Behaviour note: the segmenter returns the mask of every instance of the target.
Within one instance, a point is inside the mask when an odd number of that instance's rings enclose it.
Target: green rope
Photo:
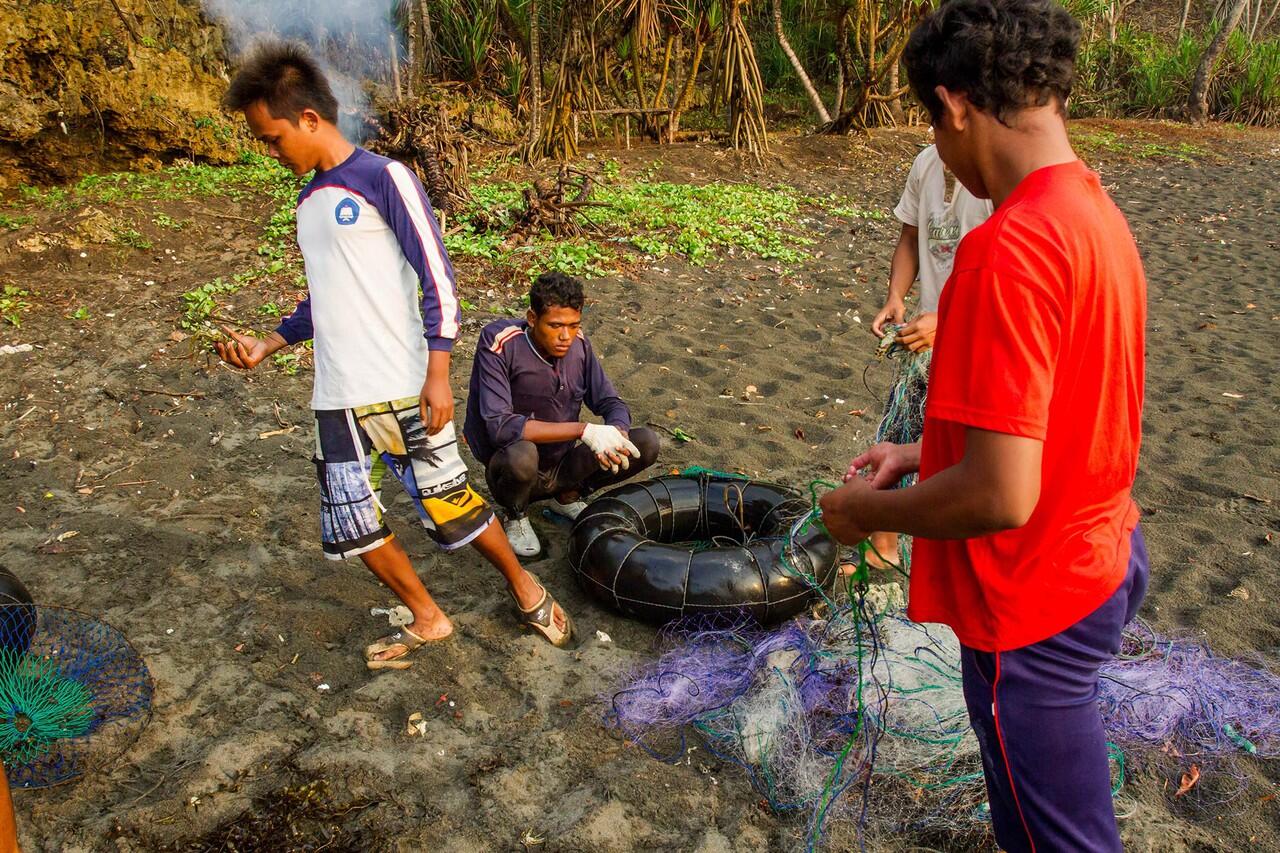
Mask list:
[[[1114,743],[1108,741],[1106,745],[1108,750],[1109,756],[1117,765],[1117,777],[1111,792],[1113,798],[1117,795],[1123,786],[1125,781],[1125,756],[1121,749]]]
[[[1251,755],[1257,755],[1258,752],[1257,747],[1254,743],[1239,733],[1231,724],[1228,723],[1223,726],[1223,731],[1232,742],[1241,749]]]
[[[18,766],[27,764],[49,751],[54,740],[83,736],[88,732],[94,718],[91,692],[77,681],[63,675],[59,666],[47,658],[0,648],[0,755],[7,766]]]
[[[699,466],[690,466],[681,471],[679,477],[694,479],[704,476],[742,480],[750,480],[751,478],[742,474],[726,472]]]

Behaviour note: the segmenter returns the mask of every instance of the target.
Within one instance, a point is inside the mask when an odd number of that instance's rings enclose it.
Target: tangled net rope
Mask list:
[[[832,817],[854,822],[860,845],[904,831],[941,837],[951,844],[972,843],[987,832],[987,806],[977,742],[970,728],[962,690],[959,641],[946,627],[913,623],[904,617],[905,594],[897,583],[869,586],[864,542],[856,572],[847,579],[842,595],[824,596],[815,614],[768,631],[745,619],[719,624],[687,620],[669,625],[659,636],[659,659],[631,675],[606,701],[606,724],[656,758],[672,762],[690,760],[690,733],[717,759],[736,765],[776,811],[805,814],[807,849],[819,847]],[[1216,657],[1202,644],[1158,638],[1140,619],[1127,628],[1122,656],[1102,669],[1099,702],[1110,744],[1115,792],[1135,765],[1178,775],[1191,767],[1212,768],[1231,785],[1199,787],[1189,798],[1227,799],[1245,780],[1229,766],[1236,756],[1276,757],[1280,752],[1280,676],[1269,664]],[[796,524],[821,524],[815,508]]]
[[[929,349],[916,353],[899,344],[896,339],[903,326],[890,323],[884,326],[884,332],[875,351],[877,361],[889,361],[893,366],[892,380],[882,416],[874,438],[874,443],[889,442],[899,444],[909,444],[920,440],[923,433],[929,370],[933,350]],[[909,567],[911,554],[910,537],[900,536],[898,540],[898,553],[894,556],[899,566]],[[899,487],[906,487],[915,482],[916,474],[908,474],[898,483]],[[881,555],[882,562],[891,555]]]
[[[26,604],[0,605],[0,755],[12,786],[24,788],[45,787],[65,782],[109,762],[135,741],[150,717],[153,686],[145,663],[119,631],[85,614],[64,608]]]

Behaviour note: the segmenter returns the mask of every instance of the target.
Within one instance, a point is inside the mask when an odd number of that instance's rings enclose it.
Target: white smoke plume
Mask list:
[[[390,40],[394,34],[397,39],[397,50],[404,50],[392,21],[395,0],[202,0],[206,13],[222,24],[230,43],[233,61],[256,42],[266,39],[296,40],[308,45],[322,64],[339,103],[342,128],[348,136],[358,140],[363,136],[364,118],[368,111],[368,100],[361,80],[386,80],[389,66]]]

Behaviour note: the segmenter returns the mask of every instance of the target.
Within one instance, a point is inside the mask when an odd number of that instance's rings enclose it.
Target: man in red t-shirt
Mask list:
[[[1131,489],[1137,467],[1143,390],[1145,283],[1141,262],[1126,220],[1069,145],[1064,108],[1072,84],[1080,27],[1055,0],[949,0],[915,29],[904,56],[912,88],[930,113],[940,156],[970,192],[995,204],[993,216],[963,239],[942,297],[922,443],[877,446],[852,461],[846,483],[821,501],[827,527],[842,543],[857,543],[872,529],[915,535],[909,608],[912,620],[948,623],[961,641],[964,692],[981,751],[996,838],[1005,851],[1121,850],[1112,804],[1106,744],[1097,700],[1098,668],[1119,649],[1122,628],[1134,615],[1147,587],[1147,560]],[[917,469],[920,483],[902,491],[885,488]]]

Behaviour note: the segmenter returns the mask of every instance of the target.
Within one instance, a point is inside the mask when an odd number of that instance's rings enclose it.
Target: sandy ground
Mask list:
[[[151,668],[156,684],[154,719],[126,757],[77,784],[16,795],[19,826],[29,851],[219,849],[231,825],[255,826],[256,850],[755,850],[796,848],[803,825],[769,812],[735,769],[707,758],[667,766],[616,740],[602,727],[602,696],[653,650],[654,631],[600,609],[576,588],[565,560],[565,529],[538,518],[550,554],[534,567],[576,617],[581,642],[562,652],[517,631],[497,575],[471,553],[445,558],[415,528],[406,498],[397,492],[390,513],[425,581],[458,626],[455,641],[420,651],[412,671],[374,676],[365,671],[358,650],[386,626],[368,612],[392,599],[359,565],[327,563],[320,555],[307,404],[311,376],[263,370],[249,378],[187,354],[171,339],[182,291],[251,263],[258,225],[196,213],[193,228],[147,252],[102,246],[30,252],[20,244],[37,231],[58,231],[55,215],[0,238],[0,278],[30,286],[40,298],[21,329],[0,326],[0,343],[33,342],[35,352],[0,357],[0,518],[0,560],[26,581],[38,599],[96,613],[128,634]],[[1160,630],[1201,635],[1222,653],[1280,653],[1276,427],[1280,268],[1280,138],[1273,134],[1232,133],[1201,141],[1217,153],[1184,161],[1095,150],[1090,155],[1134,227],[1151,279],[1145,449],[1137,489],[1153,559],[1153,587],[1142,613]],[[795,224],[815,239],[814,257],[791,271],[757,260],[731,259],[703,268],[666,260],[590,285],[589,333],[638,422],[682,428],[698,440],[664,447],[662,470],[694,464],[746,472],[797,485],[838,472],[872,435],[888,372],[873,366],[867,324],[879,305],[895,229],[891,222],[813,214]],[[862,140],[789,140],[764,170],[694,146],[620,154],[625,169],[663,157],[663,176],[698,181],[743,176],[850,195],[866,208],[889,211],[920,136],[900,132]],[[1209,812],[1187,808],[1161,791],[1167,779],[1139,775],[1123,794],[1124,836],[1133,850],[1227,850],[1280,848],[1276,768],[1252,764],[1248,791],[1230,807]],[[317,782],[314,809],[296,810],[293,841],[281,834],[282,788]],[[479,317],[470,318],[452,372],[460,413]],[[405,735],[405,720],[416,711],[427,720],[425,737]],[[835,825],[831,849],[853,844],[850,826]],[[63,319],[80,304],[92,309],[90,322]]]

